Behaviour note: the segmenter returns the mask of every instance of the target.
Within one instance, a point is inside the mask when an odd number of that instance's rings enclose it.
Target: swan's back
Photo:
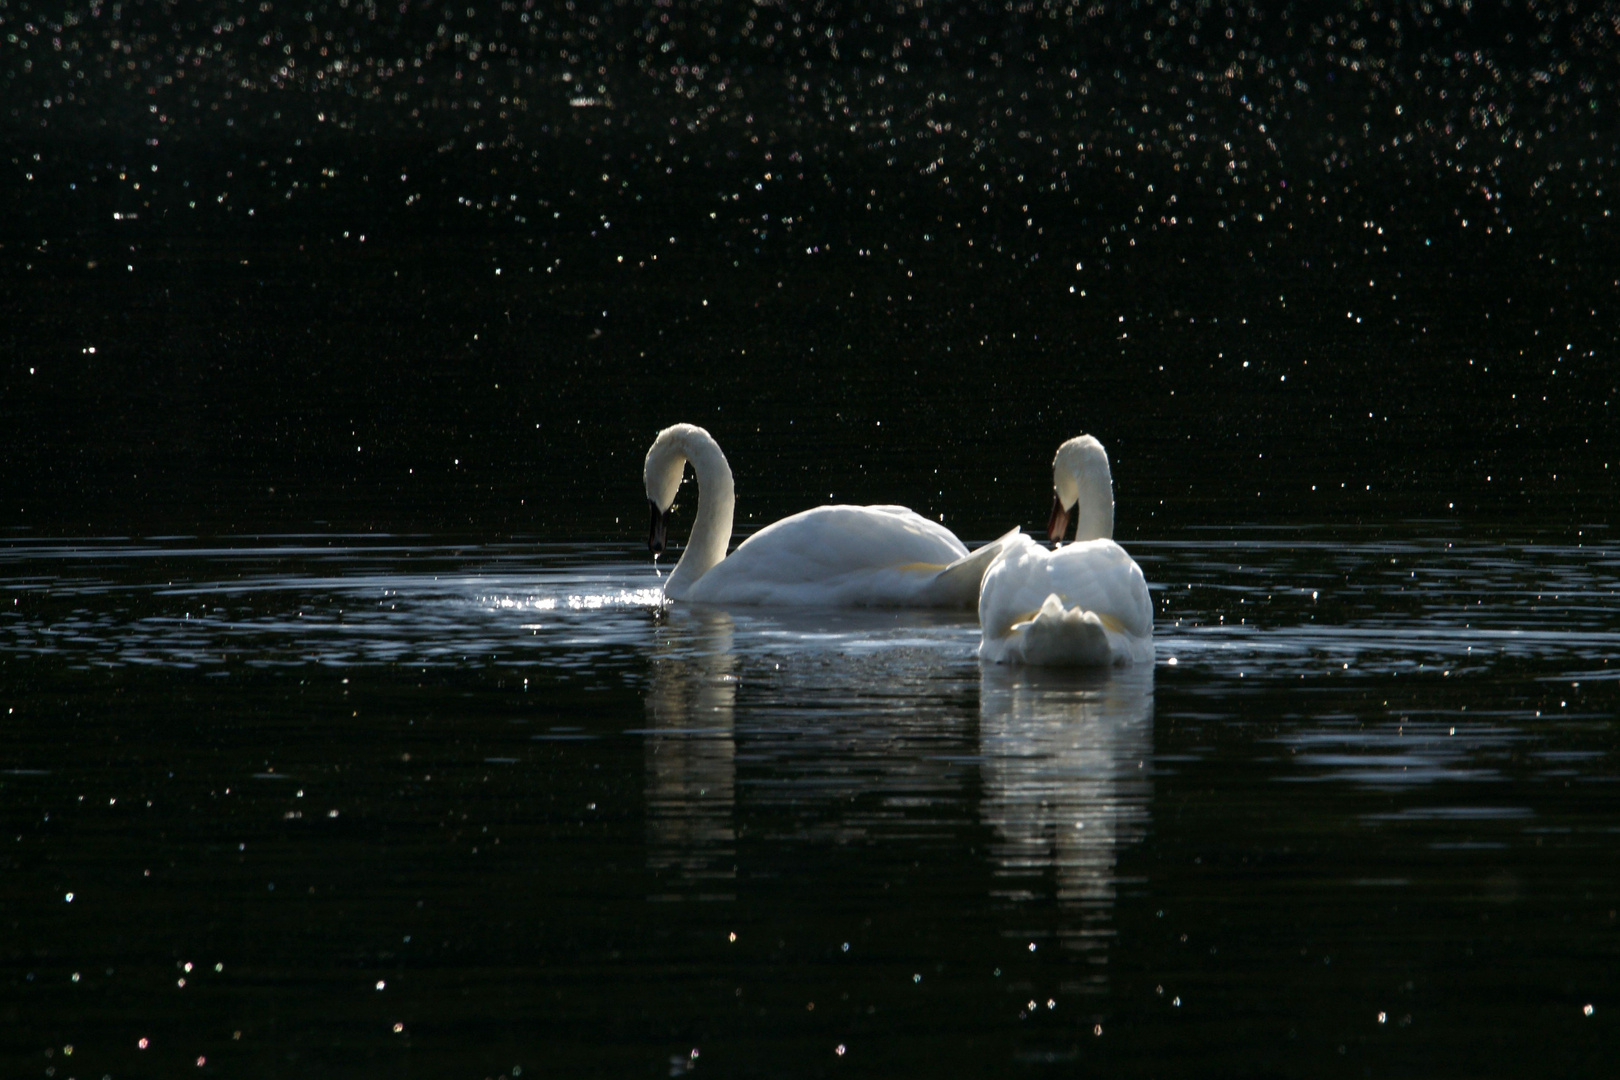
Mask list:
[[[694,584],[688,599],[712,603],[826,605],[901,605],[916,602],[942,568],[967,555],[967,548],[947,529],[901,506],[825,505],[777,521],[753,535]]]
[[[1151,657],[1152,605],[1142,570],[1119,545],[1108,539],[1085,540],[1049,552],[1025,536],[1011,541],[985,576],[980,597],[981,655],[990,660],[1024,660],[1022,638],[1027,628],[1053,594],[1059,597],[1063,609],[1096,615],[1091,636],[1104,629],[1115,659],[1140,659]]]

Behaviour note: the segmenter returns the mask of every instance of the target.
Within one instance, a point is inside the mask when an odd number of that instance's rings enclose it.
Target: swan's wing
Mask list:
[[[985,660],[1046,665],[1100,665],[1130,661],[1147,662],[1152,659],[1152,606],[1141,570],[1119,546],[1108,540],[1086,541],[1049,552],[1026,539],[1012,544],[986,575],[980,598],[981,636],[979,655]]]
[[[1033,620],[1049,596],[1057,595],[1065,606],[1095,613],[1106,627],[1131,636],[1151,635],[1152,611],[1145,580],[1137,564],[1112,540],[1097,540],[1071,544],[1050,552],[1025,537],[1008,542],[1005,552],[985,576],[980,601],[980,619],[986,635],[1005,636],[1015,625]]]
[[[1011,538],[1005,543],[1002,552],[984,576],[981,589],[979,611],[982,632],[985,640],[1006,638],[1014,625],[1032,619],[1046,598],[1052,591],[1046,569],[1050,554],[1025,534]]]
[[[711,603],[820,604],[886,604],[931,603],[922,594],[935,575],[968,554],[966,548],[949,530],[903,507],[834,505],[814,508],[781,520],[753,535],[696,583],[688,598]]]
[[[977,603],[984,575],[1014,537],[1023,535],[1020,528],[1016,527],[1001,537],[954,561],[936,574],[930,586],[931,594],[939,597],[940,606],[972,607]]]
[[[1110,629],[1137,637],[1152,635],[1152,604],[1143,573],[1124,549],[1111,540],[1095,540],[1064,546],[1052,554],[1052,574],[1056,587],[1052,590],[1060,595],[1068,606],[1078,605],[1097,614]]]
[[[901,506],[870,506],[824,505],[781,519],[745,540],[726,560],[742,558],[760,570],[768,569],[792,579],[813,580],[849,570],[923,562],[947,565],[968,553],[966,547],[948,529]]]

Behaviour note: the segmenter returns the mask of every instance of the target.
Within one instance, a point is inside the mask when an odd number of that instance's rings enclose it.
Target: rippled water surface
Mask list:
[[[11,540],[0,549],[0,684],[9,735],[0,749],[5,945],[0,1058],[8,1075],[308,1075],[915,1075],[1602,1074],[1620,1002],[1615,721],[1620,675],[1620,552],[1606,530],[1496,535],[1420,523],[1382,529],[1188,529],[1132,545],[1158,602],[1156,664],[1104,675],[981,669],[970,615],[660,609],[656,573],[632,547],[317,535],[224,540]]]

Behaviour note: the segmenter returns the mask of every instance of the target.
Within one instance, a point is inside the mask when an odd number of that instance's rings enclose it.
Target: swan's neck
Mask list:
[[[691,463],[698,485],[698,509],[693,528],[681,558],[665,585],[665,596],[680,600],[700,578],[725,558],[733,526],[735,503],[733,476],[726,458],[713,438],[700,428],[681,425],[682,430],[671,440],[670,450],[677,475],[683,461]]]
[[[1076,508],[1076,542],[1099,539],[1111,539],[1114,526],[1114,506],[1110,468],[1106,452],[1099,441],[1087,434],[1067,441],[1059,449],[1054,461],[1054,486],[1062,504]]]
[[[1114,527],[1114,506],[1110,484],[1105,484],[1100,487],[1082,482],[1080,486],[1080,496],[1077,502],[1076,542],[1098,539],[1111,539]]]

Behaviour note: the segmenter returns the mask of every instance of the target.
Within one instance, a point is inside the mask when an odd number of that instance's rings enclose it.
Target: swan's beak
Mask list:
[[[648,548],[654,556],[661,554],[665,548],[667,528],[671,511],[660,511],[656,503],[649,500],[651,515],[650,529],[648,539]]]
[[[1048,539],[1054,542],[1061,541],[1066,534],[1069,524],[1070,511],[1063,506],[1061,497],[1055,495],[1051,514],[1048,525]]]

